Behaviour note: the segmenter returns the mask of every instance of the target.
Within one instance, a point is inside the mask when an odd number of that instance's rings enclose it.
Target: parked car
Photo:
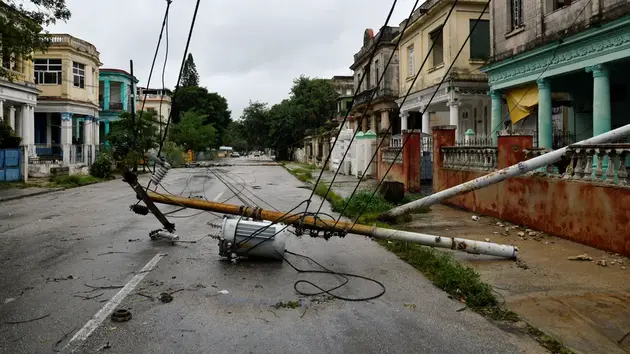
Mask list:
[[[240,154],[237,152],[232,152],[230,156],[234,158],[239,157],[240,157]]]
[[[260,157],[260,155],[261,157],[260,152],[256,151],[255,153],[254,151],[254,157]]]

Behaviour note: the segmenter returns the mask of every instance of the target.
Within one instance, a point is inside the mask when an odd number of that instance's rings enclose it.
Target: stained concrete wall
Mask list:
[[[555,179],[544,177],[515,177],[499,183],[449,199],[446,203],[538,230],[594,247],[630,256],[630,188],[591,182]],[[455,131],[448,127],[434,127],[433,134],[434,147],[433,186],[435,191],[443,190],[482,176],[483,172],[446,169],[442,167],[443,155],[439,150],[443,146],[455,146]],[[523,146],[531,146],[531,139],[510,140],[505,137],[499,137],[498,163],[500,168],[524,160]]]

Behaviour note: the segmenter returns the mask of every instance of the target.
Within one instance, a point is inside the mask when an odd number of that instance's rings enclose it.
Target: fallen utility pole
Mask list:
[[[549,152],[545,154],[491,173],[448,189],[434,193],[428,196],[392,209],[382,214],[381,217],[386,220],[392,218],[411,212],[422,207],[427,207],[441,202],[452,197],[504,181],[506,179],[521,175],[556,162],[560,160],[570,146]],[[605,143],[619,139],[630,134],[630,125],[626,125],[621,127],[582,141],[572,145],[599,144]]]
[[[447,248],[474,254],[484,254],[507,258],[516,258],[517,247],[510,245],[503,245],[487,242],[457,238],[445,237],[391,229],[345,222],[337,222],[333,219],[327,219],[311,216],[306,216],[302,213],[291,214],[248,207],[169,195],[164,195],[148,191],[147,196],[152,202],[235,215],[252,218],[256,220],[265,220],[301,228],[328,232],[328,234],[342,236],[349,233],[362,235],[378,239],[407,241],[433,247]]]

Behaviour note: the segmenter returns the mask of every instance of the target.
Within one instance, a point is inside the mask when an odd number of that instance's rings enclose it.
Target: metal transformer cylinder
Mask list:
[[[222,236],[219,242],[219,254],[225,257],[232,258],[233,255],[240,256],[265,258],[281,260],[285,249],[286,240],[289,233],[286,229],[286,225],[280,224],[274,224],[268,221],[256,221],[239,218],[229,218],[225,217],[223,221],[222,230]]]

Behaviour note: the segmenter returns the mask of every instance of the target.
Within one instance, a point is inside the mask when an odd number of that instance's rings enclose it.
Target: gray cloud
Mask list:
[[[327,77],[351,74],[348,68],[352,63],[352,55],[361,48],[364,28],[378,29],[384,22],[392,2],[379,0],[322,0],[316,1],[294,0],[214,0],[201,2],[190,50],[194,56],[202,85],[225,96],[233,113],[233,118],[238,118],[249,100],[259,100],[274,104],[287,97],[293,78],[303,74],[308,76]],[[120,0],[98,1],[66,0],[73,15],[68,23],[60,23],[50,28],[50,32],[67,33],[90,42],[100,51],[103,67],[129,69],[129,59],[133,59],[135,74],[144,86],[146,82],[167,1],[151,0]],[[165,85],[172,88],[175,84],[196,0],[173,0],[169,18],[169,52],[165,77]],[[397,25],[407,16],[413,5],[413,0],[400,0],[389,25]],[[161,72],[165,54],[165,37],[151,82],[152,88],[161,86]]]

